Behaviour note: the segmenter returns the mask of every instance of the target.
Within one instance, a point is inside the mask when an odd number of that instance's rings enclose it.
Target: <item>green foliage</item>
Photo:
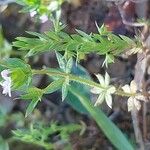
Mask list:
[[[27,85],[26,86],[29,84],[25,81],[28,81],[28,77],[29,78],[26,73],[25,70],[24,70],[20,68],[16,68],[12,70],[11,75],[12,80],[14,84],[13,85],[13,89],[17,89],[23,85]],[[18,77],[22,77],[20,78],[18,80]]]
[[[43,91],[35,87],[32,87],[27,90],[27,94],[22,95],[21,98],[26,100],[27,98],[27,100],[30,99],[31,101],[28,107],[27,106],[26,115],[25,114],[26,118],[29,114],[31,114],[34,109],[38,103],[40,100],[41,102],[42,94],[43,96]]]
[[[86,110],[78,99],[78,98],[74,96],[71,92],[68,91],[68,87],[72,87],[82,90],[82,94],[86,95],[86,96],[90,97],[90,88],[84,85],[77,83],[73,82],[69,83],[69,81],[66,81],[67,83],[66,85],[67,87],[64,87],[65,78],[58,78],[52,77],[54,81],[49,84],[44,90],[45,95],[46,94],[49,94],[55,92],[56,90],[63,89],[62,92],[63,93],[64,91],[65,95],[64,97],[66,97],[65,101],[70,105],[77,111],[81,113],[83,113],[88,114],[87,110]],[[78,64],[77,66],[75,63],[73,67],[71,67],[73,63],[73,62],[68,61],[67,64],[72,64],[70,65],[66,65],[70,67],[67,69],[68,67],[65,67],[65,59],[64,61],[63,56],[58,53],[56,54],[60,56],[56,56],[60,58],[59,59],[57,58],[58,61],[60,61],[59,64],[60,67],[60,62],[64,62],[61,64],[64,64],[60,68],[65,71],[66,70],[67,70],[73,74],[90,80],[90,77],[88,73],[82,66]],[[67,88],[67,93],[65,93],[65,88]],[[67,79],[68,80],[70,79],[66,77]],[[72,57],[70,60],[72,61]],[[66,96],[67,94],[67,98]],[[63,99],[65,98],[61,98]]]
[[[40,125],[42,124],[31,125],[29,129],[21,130],[17,130],[13,131],[14,137],[15,138],[22,141],[29,143],[32,143],[43,147],[48,150],[57,148],[56,147],[56,143],[51,139],[49,138],[53,135],[55,135],[60,138],[59,141],[61,143],[66,144],[70,146],[69,139],[70,134],[76,131],[82,130],[80,129],[82,128],[81,126],[77,124],[61,125],[57,125],[57,123],[51,123],[51,125],[50,126]]]
[[[44,89],[45,93],[44,91],[45,94],[49,94],[54,92],[61,88],[64,82],[64,79],[58,79],[54,81],[50,84]]]
[[[22,68],[26,70],[31,70],[30,67],[30,65],[29,65],[25,62],[22,60],[18,58],[8,58],[10,59],[5,59],[2,65],[4,65],[9,69],[18,68]]]
[[[1,62],[1,68],[2,66],[3,70],[5,69],[9,69],[11,73],[10,75],[13,83],[12,88],[12,89],[17,90],[23,90],[27,89],[31,82],[31,80],[32,74],[30,65],[26,64],[25,62],[20,59],[16,58],[9,58]]]
[[[64,101],[68,93],[69,80],[70,79],[66,77],[66,78],[62,86],[62,101]]]
[[[116,56],[120,54],[125,50],[134,47],[135,45],[134,41],[124,36],[117,36],[112,33],[107,31],[107,33],[105,30],[103,25],[102,27],[98,29],[100,33],[99,34],[95,33],[87,34],[82,31],[77,30],[78,34],[74,34],[70,35],[67,34],[62,31],[56,32],[52,30],[44,33],[43,34],[33,33],[28,33],[37,37],[32,38],[20,37],[16,37],[17,42],[13,42],[13,46],[20,48],[18,49],[28,51],[27,55],[25,56],[32,56],[36,54],[45,52],[46,51],[54,51],[52,50],[58,51],[62,51],[65,53],[65,57],[68,59],[73,56],[77,58],[78,59],[80,59],[80,56],[94,52],[100,55],[106,55],[107,59],[106,58],[107,63],[113,62],[114,61],[114,57],[112,56]]]
[[[62,69],[62,71],[64,71],[66,73],[70,73],[72,68],[73,62],[72,56],[71,59],[70,57],[68,61],[65,60],[65,56],[64,58],[60,53],[56,52],[57,61],[58,61],[60,69]]]
[[[71,71],[73,63],[73,61],[72,56],[67,62],[60,53],[56,52],[56,56],[59,64],[60,69],[67,74],[69,74]],[[68,93],[69,81],[69,76],[66,76],[66,77],[62,85],[62,101],[64,101]]]

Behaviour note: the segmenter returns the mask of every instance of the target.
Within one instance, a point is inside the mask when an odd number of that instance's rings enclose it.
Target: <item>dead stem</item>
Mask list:
[[[135,74],[134,79],[137,85],[138,90],[140,91],[143,86],[142,87],[143,83],[144,77],[146,69],[146,58],[144,56],[146,55],[142,54],[138,54],[137,57],[137,62],[135,68]],[[139,124],[138,112],[136,108],[134,106],[134,108],[131,112],[132,119],[133,125],[134,130],[135,134],[136,141],[139,146],[140,150],[144,150],[144,145],[145,147],[143,140],[142,135]],[[141,57],[143,56],[143,58],[141,61]]]
[[[143,138],[146,143],[147,137],[147,121],[146,117],[147,109],[147,105],[144,101],[143,106]]]
[[[133,108],[135,109],[132,109],[131,113],[133,125],[135,135],[136,141],[139,146],[139,148],[140,150],[144,150],[144,143],[142,137],[142,136],[139,125],[138,112],[136,109],[136,107]]]
[[[120,4],[116,4],[118,8],[120,14],[123,24],[128,25],[126,26],[139,27],[144,27],[145,25],[145,23],[131,22],[129,22],[125,19],[124,14],[124,13]]]

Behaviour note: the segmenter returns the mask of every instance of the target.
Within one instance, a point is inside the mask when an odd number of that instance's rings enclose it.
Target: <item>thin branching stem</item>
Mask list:
[[[99,84],[95,82],[94,81],[79,77],[75,75],[71,74],[69,74],[59,71],[56,70],[56,71],[49,69],[43,69],[41,70],[32,70],[33,75],[38,74],[47,74],[49,76],[61,77],[64,78],[69,77],[70,82],[71,81],[75,81],[75,82],[83,84],[91,87],[95,87],[103,89],[105,89],[105,87],[104,87]],[[118,88],[114,94],[122,96],[130,97],[131,96],[136,96],[136,94],[134,93],[126,93],[123,91],[119,89]]]

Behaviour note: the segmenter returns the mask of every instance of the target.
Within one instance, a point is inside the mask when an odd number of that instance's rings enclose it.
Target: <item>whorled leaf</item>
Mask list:
[[[32,71],[30,65],[27,64],[27,63],[20,59],[16,58],[10,58],[6,60],[4,60],[1,62],[0,63],[0,68],[4,68],[0,70],[3,70],[1,71],[5,70],[9,70],[10,72],[10,76],[12,83],[12,90],[26,90],[31,83],[32,77]]]
[[[20,96],[22,97],[19,98],[26,100],[31,100],[31,101],[27,108],[25,116],[28,117],[26,116],[30,115],[38,103],[40,101],[41,101],[42,96],[44,91],[35,87],[30,87],[32,88],[29,88],[26,94]]]

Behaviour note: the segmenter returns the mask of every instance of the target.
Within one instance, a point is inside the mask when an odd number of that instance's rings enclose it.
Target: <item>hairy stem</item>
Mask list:
[[[61,77],[64,78],[69,77],[70,82],[71,81],[75,81],[75,82],[83,84],[91,87],[95,87],[103,89],[105,89],[105,87],[103,87],[99,84],[91,80],[90,80],[76,76],[76,75],[64,73],[65,72],[58,71],[54,69],[50,70],[52,69],[43,69],[41,70],[32,70],[33,75],[38,74],[47,74],[49,76]],[[133,93],[125,93],[124,91],[117,89],[115,93],[114,94],[122,96],[131,97],[129,96],[134,96],[137,94]]]

